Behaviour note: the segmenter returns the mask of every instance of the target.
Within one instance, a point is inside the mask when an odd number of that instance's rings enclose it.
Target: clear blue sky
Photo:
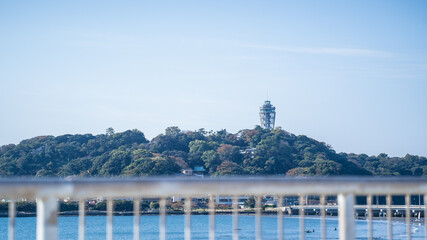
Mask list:
[[[258,111],[267,95],[277,109],[276,125],[296,135],[303,134],[332,145],[336,151],[363,153],[374,155],[384,152],[392,156],[403,156],[407,153],[427,156],[427,1],[304,1],[28,1],[1,1],[0,7],[0,145],[14,143],[39,135],[60,135],[70,133],[104,133],[106,128],[112,127],[117,131],[138,128],[150,139],[160,133],[168,126],[178,126],[186,131],[204,128],[208,130],[226,129],[231,133],[259,124]]]

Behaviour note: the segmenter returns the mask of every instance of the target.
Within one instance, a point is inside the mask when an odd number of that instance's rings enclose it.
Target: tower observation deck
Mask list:
[[[276,114],[275,107],[271,104],[272,103],[268,100],[264,102],[264,103],[260,108],[260,115],[261,127],[265,128],[266,129],[274,129],[275,123],[275,118]]]

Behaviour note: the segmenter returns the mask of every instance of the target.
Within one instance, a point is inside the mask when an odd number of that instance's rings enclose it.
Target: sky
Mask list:
[[[226,130],[233,133],[259,125],[259,108],[268,97],[277,110],[276,126],[297,135],[306,135],[330,145],[338,152],[377,154],[386,153],[390,156],[403,156],[409,154],[427,156],[427,1],[275,1],[218,1],[1,1],[0,6],[0,145],[18,143],[22,140],[42,135],[85,134],[102,134],[110,126],[118,132],[138,128],[150,139],[161,133],[169,126],[177,126],[183,130]]]

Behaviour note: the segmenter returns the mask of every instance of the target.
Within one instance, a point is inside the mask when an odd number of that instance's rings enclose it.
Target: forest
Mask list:
[[[179,175],[182,169],[204,168],[204,175],[214,176],[243,175],[321,176],[343,175],[418,176],[427,175],[427,158],[408,154],[404,157],[390,157],[384,153],[374,156],[364,154],[336,153],[331,146],[303,135],[297,136],[279,128],[267,130],[257,126],[253,129],[244,129],[234,134],[223,130],[214,132],[201,129],[194,131],[183,131],[176,127],[169,127],[161,134],[149,141],[141,131],[136,129],[117,133],[111,128],[107,129],[105,134],[94,135],[90,134],[70,134],[59,136],[40,136],[22,141],[18,144],[0,146],[0,176],[59,177],[75,176],[82,177],[141,176],[166,175]]]

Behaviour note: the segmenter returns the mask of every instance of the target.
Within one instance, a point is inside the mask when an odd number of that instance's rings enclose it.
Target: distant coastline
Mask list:
[[[68,211],[64,212],[58,212],[58,217],[72,217],[79,216],[79,211]],[[107,211],[95,211],[91,210],[89,211],[85,211],[85,216],[107,216]],[[36,217],[36,212],[17,212],[16,217],[24,218],[27,217]],[[115,211],[112,216],[132,216],[135,214],[131,211]],[[142,211],[139,216],[154,216],[159,215],[159,211]],[[243,211],[239,211],[238,216],[251,215],[249,216],[256,215],[255,210],[247,210]],[[232,210],[221,210],[215,212],[215,215],[229,215],[233,214]],[[277,211],[262,211],[260,215],[267,216],[277,216]],[[165,215],[185,215],[185,211],[167,211]],[[193,211],[190,215],[209,215],[208,209],[205,211]],[[393,216],[391,219],[394,221],[406,221],[406,217],[402,216]],[[311,214],[309,215],[304,215],[305,218],[321,218],[321,215]],[[424,218],[418,219],[414,217],[410,217],[412,222],[424,222]],[[373,220],[387,220],[387,217],[372,217]],[[7,218],[8,214],[4,212],[0,212],[0,218]],[[297,214],[291,215],[283,214],[283,217],[301,217]],[[354,218],[357,220],[367,220],[367,217],[359,216]],[[327,218],[335,218],[339,217],[336,214],[324,216]]]

